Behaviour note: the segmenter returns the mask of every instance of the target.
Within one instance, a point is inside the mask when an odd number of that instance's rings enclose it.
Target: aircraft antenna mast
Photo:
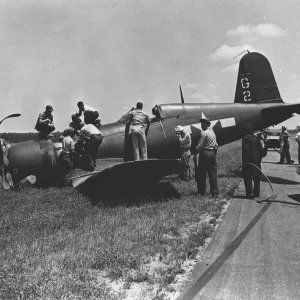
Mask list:
[[[185,103],[182,91],[181,85],[179,85],[180,90],[181,102],[183,105]]]
[[[246,52],[249,53],[250,53],[249,50],[245,50],[241,52],[232,58],[233,59],[237,58],[237,57]]]

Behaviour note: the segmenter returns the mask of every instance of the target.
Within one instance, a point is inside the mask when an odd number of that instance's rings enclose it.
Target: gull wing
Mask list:
[[[177,174],[181,172],[185,169],[185,165],[181,161],[173,159],[149,159],[147,160],[139,161],[121,162],[103,169],[103,170],[71,178],[73,187],[77,188],[85,194],[92,195],[100,195],[104,193],[117,192],[126,191],[141,186],[157,182],[162,178],[168,175]]]

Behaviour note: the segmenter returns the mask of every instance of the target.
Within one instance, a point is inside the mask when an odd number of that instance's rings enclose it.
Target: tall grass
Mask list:
[[[0,299],[123,299],[124,290],[112,291],[109,282],[113,280],[122,279],[129,287],[131,283],[144,281],[165,287],[172,283],[177,274],[184,272],[181,266],[187,258],[195,256],[197,250],[213,232],[214,226],[229,195],[236,187],[239,181],[235,171],[240,162],[239,144],[235,143],[222,148],[218,155],[220,197],[216,199],[196,196],[196,186],[194,182],[181,182],[176,178],[170,178],[154,186],[149,190],[125,196],[121,205],[113,206],[93,205],[89,200],[70,188],[59,189],[55,188],[43,189],[28,188],[21,191],[0,191]],[[157,262],[159,267],[153,270],[153,261]],[[209,215],[209,222],[201,222]]]

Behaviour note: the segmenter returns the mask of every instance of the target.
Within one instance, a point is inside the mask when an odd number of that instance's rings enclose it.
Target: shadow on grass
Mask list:
[[[295,185],[299,185],[300,183],[300,182],[298,182],[282,178],[273,176],[268,176],[268,177],[271,182],[271,183],[278,184],[284,184]],[[268,181],[264,178],[262,178],[261,181],[266,182]]]
[[[172,198],[180,198],[180,194],[174,186],[169,182],[158,182],[133,188],[133,189],[123,191],[117,190],[112,191],[109,193],[97,194],[91,193],[87,195],[92,203],[95,205],[107,206],[111,207],[119,205],[123,205],[127,206],[144,204],[145,203],[162,202],[170,200]]]
[[[300,194],[291,194],[293,195],[289,195],[287,196],[295,201],[300,202]],[[291,203],[293,204],[300,205],[300,204],[295,203]]]

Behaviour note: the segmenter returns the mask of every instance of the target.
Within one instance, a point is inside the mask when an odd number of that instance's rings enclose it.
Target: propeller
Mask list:
[[[20,113],[16,113],[14,114],[8,115],[8,116],[4,118],[0,121],[0,125],[5,119],[16,117],[22,116],[21,115]]]
[[[3,159],[3,154],[4,156],[2,149],[0,152],[2,156],[0,166],[1,173],[0,176],[0,185],[3,189],[7,189],[6,190],[11,188],[11,178],[6,178],[11,176],[10,175],[10,173],[8,177],[8,173],[5,173],[5,167]],[[0,126],[4,120],[9,118],[18,117],[22,115],[20,113],[16,113],[7,116],[0,121]]]

